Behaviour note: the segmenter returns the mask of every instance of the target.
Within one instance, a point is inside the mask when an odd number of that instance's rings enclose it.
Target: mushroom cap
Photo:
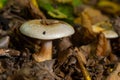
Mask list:
[[[118,36],[118,35],[115,31],[109,30],[107,31],[105,31],[103,32],[106,38],[117,38]]]
[[[99,32],[103,32],[103,34],[104,34],[106,38],[117,38],[118,36],[118,35],[114,30],[111,24],[107,24],[104,22],[100,22],[102,23],[98,23],[92,26],[94,32],[99,33]]]
[[[20,30],[21,33],[32,38],[40,39],[47,40],[56,39],[69,36],[73,34],[74,34],[75,31],[74,30],[72,26],[65,22],[56,20],[46,19],[45,22],[47,24],[42,23],[45,21],[42,19],[38,19],[40,20],[32,20],[28,21],[21,25]]]

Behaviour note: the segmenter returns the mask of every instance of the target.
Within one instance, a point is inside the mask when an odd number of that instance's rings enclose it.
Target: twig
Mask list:
[[[85,79],[86,80],[91,80],[91,78],[89,74],[89,73],[85,67],[84,68],[83,62],[80,55],[79,56],[80,53],[78,49],[78,48],[73,49],[75,50],[76,54],[75,55],[78,61],[79,65],[80,68],[82,72]]]

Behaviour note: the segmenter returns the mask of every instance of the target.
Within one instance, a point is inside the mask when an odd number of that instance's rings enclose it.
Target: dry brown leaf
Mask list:
[[[84,54],[86,58],[88,57],[91,52],[91,48],[92,50],[91,45],[92,44],[87,44],[89,45],[84,45],[79,48],[80,52]]]
[[[111,51],[111,47],[109,41],[106,39],[104,34],[102,33],[101,32],[98,36],[98,40],[96,48],[96,55],[100,57],[101,55],[101,57],[104,56],[104,57],[109,55],[109,54]]]
[[[14,56],[20,56],[20,52],[16,50],[12,49],[0,49],[0,56],[5,56],[9,57]]]
[[[58,61],[58,64],[62,65],[68,58],[71,54],[72,56],[72,52],[74,52],[70,49],[65,49],[67,50],[61,51],[58,53],[58,59],[57,57]]]
[[[74,33],[72,37],[73,41],[72,41],[75,46],[79,46],[77,45],[81,46],[79,45],[85,45],[94,41],[97,37],[95,36],[98,35],[94,32],[93,31],[91,21],[88,15],[84,12],[82,12],[81,15],[81,23],[77,24],[79,25],[83,25],[81,26],[75,27],[75,35]]]
[[[82,21],[81,19],[82,25],[82,26],[86,28],[87,29],[88,29],[90,35],[93,35],[92,36],[92,37],[96,37],[96,33],[93,32],[92,25],[91,21],[87,13],[83,12],[81,13],[81,17]],[[86,34],[86,33],[85,32],[85,34]],[[90,36],[90,37],[91,37],[91,36]]]
[[[59,77],[56,76],[53,70],[53,66],[55,62],[55,60],[51,60],[49,61],[45,61],[41,63],[37,63],[33,62],[29,63],[26,63],[25,66],[23,66],[20,70],[16,71],[16,74],[12,75],[11,76],[11,80],[15,80],[19,78],[21,75],[21,78],[24,78],[19,80],[60,80]]]
[[[71,39],[74,46],[77,46],[86,45],[90,43],[91,43],[97,39],[95,38],[97,38],[95,33],[94,35],[92,31],[91,33],[87,28],[81,27],[74,29],[76,30],[75,34],[72,35],[72,39]]]
[[[75,20],[75,22],[80,23],[82,23],[78,21],[81,21],[81,15],[80,17],[81,13],[81,12],[87,14],[88,18],[89,16],[89,20],[90,20],[92,25],[93,25],[100,22],[106,21],[110,20],[109,19],[106,15],[102,14],[99,10],[91,7],[89,6],[83,5],[75,9],[76,10],[76,14],[78,14],[78,16]],[[83,8],[83,9],[82,10],[82,8]]]
[[[2,74],[5,70],[3,67],[1,61],[0,63],[0,74]]]
[[[92,24],[90,18],[87,16],[89,15],[84,12],[82,12],[81,15],[81,22],[82,26],[86,28],[91,32],[93,32],[92,28]]]
[[[106,80],[120,80],[120,63],[118,63],[115,70],[108,76]]]
[[[18,0],[9,0],[6,5],[4,9],[2,11],[6,10],[4,14],[3,14],[6,18],[6,14],[8,18],[14,17],[13,16],[13,14],[15,18],[17,16],[18,18],[18,15],[20,19],[22,17],[26,19],[30,18],[28,19],[33,18],[31,19],[35,18],[39,19],[42,18],[46,18],[44,14],[43,14],[41,10],[40,12],[40,9],[35,7],[32,2],[31,0],[22,0],[24,1]]]
[[[62,39],[61,39],[58,45],[59,49],[59,51],[61,51],[65,50],[71,46],[72,46],[72,44],[69,39],[70,38],[66,37]]]
[[[77,54],[78,57],[82,59],[81,60],[85,65],[87,63],[86,59],[85,54],[81,53],[83,52],[77,48],[74,49]]]
[[[112,53],[110,53],[109,57],[111,62],[113,62],[118,61],[118,57],[116,55]]]
[[[73,80],[72,77],[72,75],[74,71],[73,67],[72,69],[71,67],[69,73],[65,76],[65,80]]]
[[[101,13],[99,10],[92,8],[88,7],[82,12],[86,12],[84,13],[88,14],[89,17],[91,21],[92,25],[97,23],[100,22],[104,21],[109,20],[109,18]]]
[[[4,36],[6,37],[2,37],[0,40],[0,48],[8,48],[9,43],[10,41],[10,37],[8,36]]]

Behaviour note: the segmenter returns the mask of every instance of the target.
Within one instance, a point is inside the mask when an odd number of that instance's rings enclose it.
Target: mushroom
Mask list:
[[[104,46],[105,49],[103,54],[104,56],[108,56],[109,54],[109,57],[112,57],[113,53],[110,51],[112,50],[110,40],[116,38],[118,38],[118,35],[113,28],[112,24],[111,23],[107,21],[108,22],[104,21],[102,22],[100,22],[92,26],[94,32],[98,33],[102,32],[106,38],[106,40],[104,37],[104,43],[105,41]],[[100,47],[102,46],[100,45],[104,44],[99,40],[99,44],[98,47]],[[100,54],[99,50],[98,51],[97,49],[98,53],[97,55]],[[103,37],[102,34],[101,37]],[[100,49],[100,50],[102,49],[98,48]]]
[[[101,22],[96,24],[92,26],[94,32],[99,33],[99,32],[103,32],[103,34],[104,34],[106,38],[117,38],[118,36],[118,35],[115,31],[112,26],[113,25],[108,22],[104,21],[105,22]]]
[[[43,42],[42,43],[40,51],[37,53],[35,53],[32,55],[35,60],[39,62],[41,62],[47,60],[51,60],[52,58],[52,40],[65,37],[70,36],[75,32],[72,26],[65,22],[57,20],[47,19],[46,20],[42,19],[39,20],[35,19],[37,20],[32,20],[28,21],[21,25],[20,30],[21,33],[29,37],[39,39]]]

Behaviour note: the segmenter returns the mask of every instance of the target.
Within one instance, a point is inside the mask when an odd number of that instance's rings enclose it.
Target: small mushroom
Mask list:
[[[75,31],[74,30],[72,26],[65,22],[61,21],[48,19],[44,20],[45,19],[41,19],[39,20],[31,20],[27,22],[24,23],[20,28],[20,32],[25,35],[29,37],[38,39],[42,40],[42,45],[40,51],[38,53],[34,53],[33,56],[33,57],[36,61],[41,62],[43,61],[52,59],[52,40],[60,38],[69,36],[73,34],[74,34]]]
[[[117,38],[118,36],[118,35],[115,31],[112,26],[113,25],[108,22],[104,21],[105,22],[101,22],[96,24],[92,26],[94,32],[99,33],[99,32],[103,32],[103,34],[104,34],[106,38]]]

